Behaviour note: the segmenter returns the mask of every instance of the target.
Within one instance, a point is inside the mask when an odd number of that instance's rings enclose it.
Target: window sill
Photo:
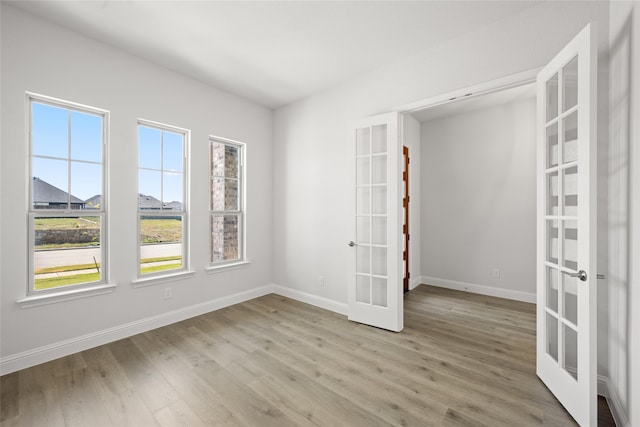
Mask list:
[[[151,277],[140,278],[132,281],[131,283],[133,287],[137,288],[149,286],[157,284],[180,280],[187,278],[193,277],[196,271],[188,270],[169,274],[151,276]]]
[[[209,266],[206,270],[207,274],[212,274],[230,270],[233,270],[247,267],[251,264],[249,260],[240,261],[226,264],[213,266]]]
[[[102,284],[94,286],[80,288],[78,289],[64,290],[57,292],[52,292],[44,294],[31,295],[16,301],[21,308],[28,308],[51,304],[78,299],[110,293],[111,293],[115,290],[116,286],[115,284]]]

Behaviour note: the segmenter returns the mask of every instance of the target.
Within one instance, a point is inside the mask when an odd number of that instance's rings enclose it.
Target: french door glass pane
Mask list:
[[[370,184],[370,157],[365,157],[361,158],[356,158],[356,185],[366,185]]]
[[[387,220],[386,215],[382,217],[372,217],[372,243],[378,245],[387,245]]]
[[[578,281],[579,279],[563,274],[563,317],[571,322],[576,325],[578,324],[577,313],[577,299]]]
[[[551,121],[558,116],[558,76],[556,73],[552,78],[547,81],[546,86],[546,97],[547,101],[546,106],[546,112],[547,110],[546,118],[547,122]]]
[[[387,176],[386,165],[387,159],[386,155],[381,155],[377,156],[371,156],[372,172],[372,184],[385,184],[387,180]]]
[[[546,239],[548,247],[547,248],[547,256],[546,260],[551,263],[558,265],[559,244],[558,233],[558,220],[547,220],[547,239]]]
[[[567,216],[577,216],[578,202],[578,166],[574,166],[563,170],[562,174],[563,178],[564,199],[563,208],[563,214]]]
[[[578,58],[576,55],[563,69],[563,113],[578,104]]]
[[[370,187],[360,187],[356,189],[356,215],[370,214]]]
[[[371,222],[370,217],[366,216],[367,217],[356,217],[356,239],[357,243],[362,244],[366,244],[370,243],[370,224]]]
[[[376,186],[372,188],[372,209],[371,214],[386,214],[387,202],[387,190],[386,186]]]
[[[371,152],[372,154],[379,153],[385,153],[387,150],[387,124],[372,126],[372,137]]]
[[[358,245],[356,248],[356,273],[370,274],[370,247],[366,246]]]
[[[547,353],[557,361],[558,359],[558,319],[549,313],[547,311],[546,315],[547,337],[546,349]]]
[[[372,279],[372,304],[383,307],[387,307],[387,279],[374,277]]]
[[[557,313],[558,311],[558,270],[554,268],[546,267],[547,295],[547,301],[546,303],[547,307]]]
[[[564,368],[574,379],[578,380],[578,374],[577,370],[578,362],[577,339],[577,332],[571,328],[567,325],[563,325],[564,345]]]
[[[563,127],[564,131],[563,140],[563,163],[568,163],[577,160],[578,156],[577,150],[578,128],[578,111],[575,111],[563,119]]]
[[[555,216],[559,214],[558,203],[559,189],[558,172],[554,170],[554,172],[547,174],[548,197],[547,202],[547,215],[553,215]]]
[[[547,138],[547,169],[558,165],[558,126],[557,122],[555,122],[546,128]]]
[[[372,303],[371,302],[371,286],[370,282],[371,278],[370,276],[356,275],[356,301],[368,304]]]
[[[577,271],[578,267],[577,261],[578,257],[578,236],[577,221],[573,220],[567,220],[563,222],[563,266],[572,270]]]
[[[372,255],[372,274],[380,276],[387,276],[387,249],[384,247],[371,247]]]

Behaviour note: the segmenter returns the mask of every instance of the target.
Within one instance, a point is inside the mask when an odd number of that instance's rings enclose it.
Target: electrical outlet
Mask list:
[[[172,288],[170,287],[166,287],[164,291],[164,299],[171,299],[172,297]]]
[[[493,268],[492,271],[492,276],[495,278],[499,278],[500,276],[500,272],[499,268]]]
[[[325,278],[324,276],[320,276],[319,279],[319,286],[324,287],[325,285]]]

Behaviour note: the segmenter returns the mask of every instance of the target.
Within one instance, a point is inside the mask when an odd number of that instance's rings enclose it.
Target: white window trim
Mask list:
[[[212,197],[211,185],[213,177],[209,171],[209,188],[208,215],[209,245],[208,264],[206,270],[208,274],[244,267],[250,263],[247,256],[247,243],[246,230],[247,206],[246,191],[247,185],[246,181],[247,173],[246,174],[247,167],[246,144],[242,142],[213,135],[209,135],[209,153],[211,153],[211,144],[216,142],[228,145],[234,145],[238,147],[240,152],[239,160],[240,166],[240,171],[239,175],[240,181],[238,188],[240,193],[239,201],[240,205],[238,212],[240,219],[240,236],[239,243],[241,246],[239,259],[227,261],[215,262],[211,262],[211,215],[216,214],[223,214],[231,211],[213,211],[211,208],[211,195]],[[208,170],[211,171],[211,157],[209,154],[209,159]]]
[[[29,148],[26,168],[29,185],[28,196],[28,246],[29,256],[27,264],[27,275],[28,279],[25,297],[17,301],[21,307],[29,307],[73,299],[96,294],[96,290],[105,291],[100,293],[112,292],[114,285],[109,283],[109,274],[110,268],[108,259],[109,201],[108,175],[110,116],[109,110],[102,109],[31,92],[26,92],[26,111],[25,115],[28,119],[26,129],[26,139]],[[103,123],[102,130],[102,197],[100,210],[90,211],[84,216],[101,216],[100,235],[101,257],[100,266],[101,280],[96,282],[81,283],[48,289],[35,290],[34,260],[35,242],[35,217],[49,216],[54,217],[66,214],[72,216],[81,216],[77,210],[39,210],[33,209],[33,186],[32,179],[33,175],[32,106],[33,102],[83,113],[102,116]]]
[[[160,271],[153,273],[141,274],[141,245],[138,240],[137,247],[136,278],[130,282],[135,287],[143,287],[155,284],[176,280],[193,276],[196,273],[190,269],[190,248],[189,244],[190,226],[190,208],[189,203],[190,175],[189,171],[191,130],[144,119],[137,119],[137,134],[136,161],[136,206],[138,206],[139,184],[139,127],[143,126],[170,132],[179,133],[183,135],[183,208],[179,215],[183,216],[182,247],[182,268],[178,269]],[[137,239],[139,239],[140,233],[140,217],[146,214],[136,207]],[[161,212],[149,212],[145,215],[155,216],[176,216],[174,211],[165,213]]]

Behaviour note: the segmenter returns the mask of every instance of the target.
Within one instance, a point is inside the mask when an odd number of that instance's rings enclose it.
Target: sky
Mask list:
[[[86,200],[102,192],[102,132],[103,120],[101,116],[74,111],[34,102],[32,106],[32,176],[37,177],[82,200]],[[178,201],[183,202],[183,157],[182,153],[183,134],[161,130],[145,126],[138,126],[139,143],[139,193],[150,195],[165,202]]]

